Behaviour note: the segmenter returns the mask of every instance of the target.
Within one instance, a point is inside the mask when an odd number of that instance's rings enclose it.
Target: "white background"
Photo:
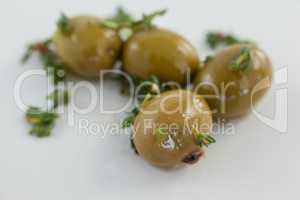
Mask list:
[[[299,118],[300,96],[299,88],[300,78],[300,38],[300,0],[271,1],[253,0],[229,0],[225,1],[209,0],[205,1],[195,0],[153,0],[149,1],[135,0],[129,1],[97,0],[53,0],[49,1],[35,0],[1,0],[0,15],[0,78],[1,82],[0,115],[0,200],[47,200],[60,199],[64,200],[129,199],[204,199],[208,200],[233,199],[273,199],[300,199],[299,188],[300,184],[299,161],[300,145]],[[47,37],[53,32],[56,20],[61,10],[70,15],[89,13],[104,16],[113,12],[115,7],[122,4],[137,15],[144,11],[152,11],[159,8],[168,8],[169,12],[164,18],[157,20],[157,23],[180,33],[190,40],[197,48],[202,59],[208,52],[202,43],[205,31],[212,29],[231,31],[245,38],[253,38],[270,56],[276,69],[288,67],[288,130],[284,135],[267,126],[252,115],[239,122],[235,122],[236,134],[232,136],[217,136],[217,144],[211,146],[208,150],[206,158],[196,165],[177,170],[166,171],[150,166],[139,157],[135,156],[129,146],[128,135],[108,136],[103,139],[99,135],[87,136],[80,134],[77,127],[68,126],[64,115],[60,118],[52,136],[46,139],[38,139],[27,134],[29,127],[25,121],[23,112],[16,105],[13,95],[14,82],[22,72],[40,67],[36,59],[31,60],[27,65],[23,66],[18,62],[28,42]],[[22,94],[27,104],[42,104],[45,93],[45,80],[40,77],[26,81],[22,90]],[[116,83],[106,81],[105,86],[106,93],[105,107],[116,107],[126,102],[127,98],[119,95]],[[105,115],[96,110],[90,114],[76,117],[88,119],[98,124],[118,122],[124,115]],[[268,94],[258,108],[270,114],[274,112],[274,90]],[[86,106],[89,100],[86,92],[82,90],[76,97],[76,105]]]

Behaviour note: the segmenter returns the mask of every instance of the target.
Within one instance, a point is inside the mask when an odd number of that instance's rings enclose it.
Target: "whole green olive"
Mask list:
[[[121,47],[121,41],[116,31],[102,26],[99,18],[91,16],[78,16],[68,19],[68,25],[71,33],[65,33],[60,30],[56,31],[53,37],[53,42],[55,47],[58,54],[66,65],[67,69],[79,75],[86,77],[99,77],[99,71],[103,69],[111,69],[116,61],[119,55]]]
[[[153,28],[154,29],[136,32],[125,44],[123,54],[123,63],[125,71],[132,75],[142,79],[147,79],[151,75],[155,75],[160,79],[164,81],[175,81],[181,84],[185,83],[187,76],[192,75],[197,71],[199,60],[196,49],[186,40],[177,34],[168,30]]]
[[[200,96],[190,91],[182,90],[174,90],[165,92],[144,104],[140,112],[135,119],[133,130],[133,142],[138,153],[147,161],[156,166],[166,168],[170,168],[178,166],[183,163],[187,163],[192,164],[197,162],[204,154],[204,147],[216,141],[210,136],[212,125],[212,118],[210,110],[204,99]]]
[[[260,49],[254,45],[246,44],[236,44],[225,49],[220,52],[199,71],[194,82],[194,88],[197,93],[203,95],[207,101],[213,113],[213,117],[232,118],[240,117],[250,112],[252,107],[262,98],[268,89],[269,86],[272,79],[272,65],[266,54]]]

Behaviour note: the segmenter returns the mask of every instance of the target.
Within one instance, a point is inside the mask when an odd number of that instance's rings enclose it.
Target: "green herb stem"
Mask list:
[[[235,44],[241,43],[245,43],[254,44],[254,43],[248,40],[244,40],[237,37],[233,35],[220,32],[208,32],[206,35],[206,42],[208,46],[212,49],[214,49],[221,45],[228,46]]]

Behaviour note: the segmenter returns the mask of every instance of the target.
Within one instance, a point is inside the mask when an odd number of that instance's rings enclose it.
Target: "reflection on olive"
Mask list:
[[[134,34],[127,42],[124,47],[123,56],[123,63],[125,71],[132,75],[142,79],[147,79],[151,75],[155,75],[160,79],[164,81],[175,81],[184,84],[188,76],[193,75],[196,71],[198,67],[199,61],[196,49],[186,40],[177,34],[166,30],[154,28],[155,29],[140,31]]]
[[[70,33],[64,33],[59,30],[54,34],[53,38],[53,42],[55,47],[58,54],[66,65],[69,70],[79,75],[86,77],[99,77],[99,71],[103,69],[111,69],[118,58],[121,46],[121,41],[116,31],[111,29],[106,28],[101,25],[100,21],[97,17],[89,16],[78,16],[69,19],[68,21],[70,28]]]
[[[135,120],[134,127],[133,141],[137,151],[143,158],[152,164],[160,167],[167,168],[176,167],[183,163],[194,164],[204,155],[204,147],[215,141],[210,135],[212,126],[212,117],[208,105],[202,97],[190,91],[180,90],[174,90],[166,92],[144,104],[141,111]]]
[[[245,44],[237,44],[221,51],[199,71],[194,82],[194,88],[197,93],[204,96],[213,112],[215,117],[233,118],[242,116],[250,112],[252,106],[253,106],[263,97],[267,90],[272,79],[272,65],[266,54],[260,49],[253,45]]]

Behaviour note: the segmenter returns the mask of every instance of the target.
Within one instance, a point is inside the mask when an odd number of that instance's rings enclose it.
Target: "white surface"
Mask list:
[[[129,199],[204,199],[208,200],[233,199],[239,200],[268,199],[276,200],[283,199],[299,199],[300,176],[299,171],[300,166],[299,157],[300,150],[299,123],[300,91],[299,93],[300,75],[299,57],[300,33],[299,21],[300,17],[300,0],[273,1],[251,0],[204,1],[186,0],[117,1],[91,0],[82,1],[68,0],[53,0],[49,1],[33,0],[1,0],[0,15],[1,32],[0,43],[0,87],[1,91],[0,106],[1,113],[0,154],[0,200],[47,200],[60,199],[64,200]],[[206,158],[196,165],[178,170],[166,171],[152,167],[133,154],[128,142],[128,137],[123,135],[106,137],[102,139],[98,136],[85,136],[78,133],[78,128],[67,126],[66,118],[61,117],[51,138],[39,140],[27,134],[29,127],[23,119],[23,113],[17,107],[13,98],[14,81],[22,72],[39,66],[37,61],[31,61],[25,66],[19,65],[19,58],[22,54],[26,43],[50,35],[54,28],[54,23],[61,10],[72,16],[72,14],[88,13],[102,15],[111,13],[121,3],[138,15],[143,11],[150,11],[160,8],[169,8],[169,13],[157,23],[179,32],[192,41],[202,55],[207,53],[202,42],[205,31],[212,29],[228,30],[244,37],[253,38],[268,52],[276,68],[288,67],[289,110],[288,133],[280,134],[262,123],[253,115],[236,124],[237,135],[231,136],[217,136],[218,143],[209,148]],[[31,104],[42,102],[45,80],[35,79],[24,85],[23,92],[26,102]],[[126,102],[126,98],[119,95],[114,83],[106,83],[108,107]],[[83,117],[99,123],[116,122],[121,119],[121,115],[104,115],[96,111]],[[269,94],[260,106],[262,108],[273,107],[273,94]],[[89,101],[83,96],[78,96],[76,102],[80,105],[85,105]]]

